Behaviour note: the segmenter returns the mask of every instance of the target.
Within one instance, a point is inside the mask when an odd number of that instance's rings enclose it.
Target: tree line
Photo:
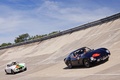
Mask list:
[[[14,41],[16,43],[25,42],[26,41],[38,39],[43,38],[43,37],[53,35],[59,33],[61,31],[54,31],[48,34],[39,35],[31,36],[27,33],[22,34],[15,38]],[[14,43],[9,43],[11,42],[7,43],[2,43],[0,46],[1,47],[12,45]]]

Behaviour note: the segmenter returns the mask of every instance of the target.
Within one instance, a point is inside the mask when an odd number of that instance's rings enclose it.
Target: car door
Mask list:
[[[73,66],[78,65],[78,60],[73,53],[70,55],[71,61],[71,62]]]

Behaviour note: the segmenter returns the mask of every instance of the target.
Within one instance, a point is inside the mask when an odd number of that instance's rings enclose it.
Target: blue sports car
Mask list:
[[[81,48],[80,48],[70,53],[64,60],[65,64],[69,67],[67,68],[72,68],[74,66],[78,66],[83,65],[88,68],[89,67],[93,66],[92,65],[92,63],[94,63],[107,60],[109,59],[110,51],[108,49],[104,48],[100,48],[93,50],[95,49],[91,49],[87,47],[83,47]]]

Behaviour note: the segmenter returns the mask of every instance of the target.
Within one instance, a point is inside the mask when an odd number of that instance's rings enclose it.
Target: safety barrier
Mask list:
[[[66,30],[52,35],[43,37],[43,38],[32,40],[27,41],[14,44],[8,46],[2,47],[0,47],[0,50],[3,49],[9,48],[22,45],[28,44],[41,41],[53,38],[63,35],[72,33],[73,32],[86,29],[90,27],[94,27],[94,26],[98,25],[111,21],[115,20],[119,18],[120,18],[120,13],[117,13],[117,14],[104,18],[99,20],[88,23],[77,27]]]

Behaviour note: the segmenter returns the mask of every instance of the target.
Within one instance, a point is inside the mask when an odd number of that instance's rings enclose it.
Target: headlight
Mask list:
[[[97,60],[96,59],[92,57],[90,59],[93,61]]]
[[[94,58],[92,57],[89,59],[94,60]]]

